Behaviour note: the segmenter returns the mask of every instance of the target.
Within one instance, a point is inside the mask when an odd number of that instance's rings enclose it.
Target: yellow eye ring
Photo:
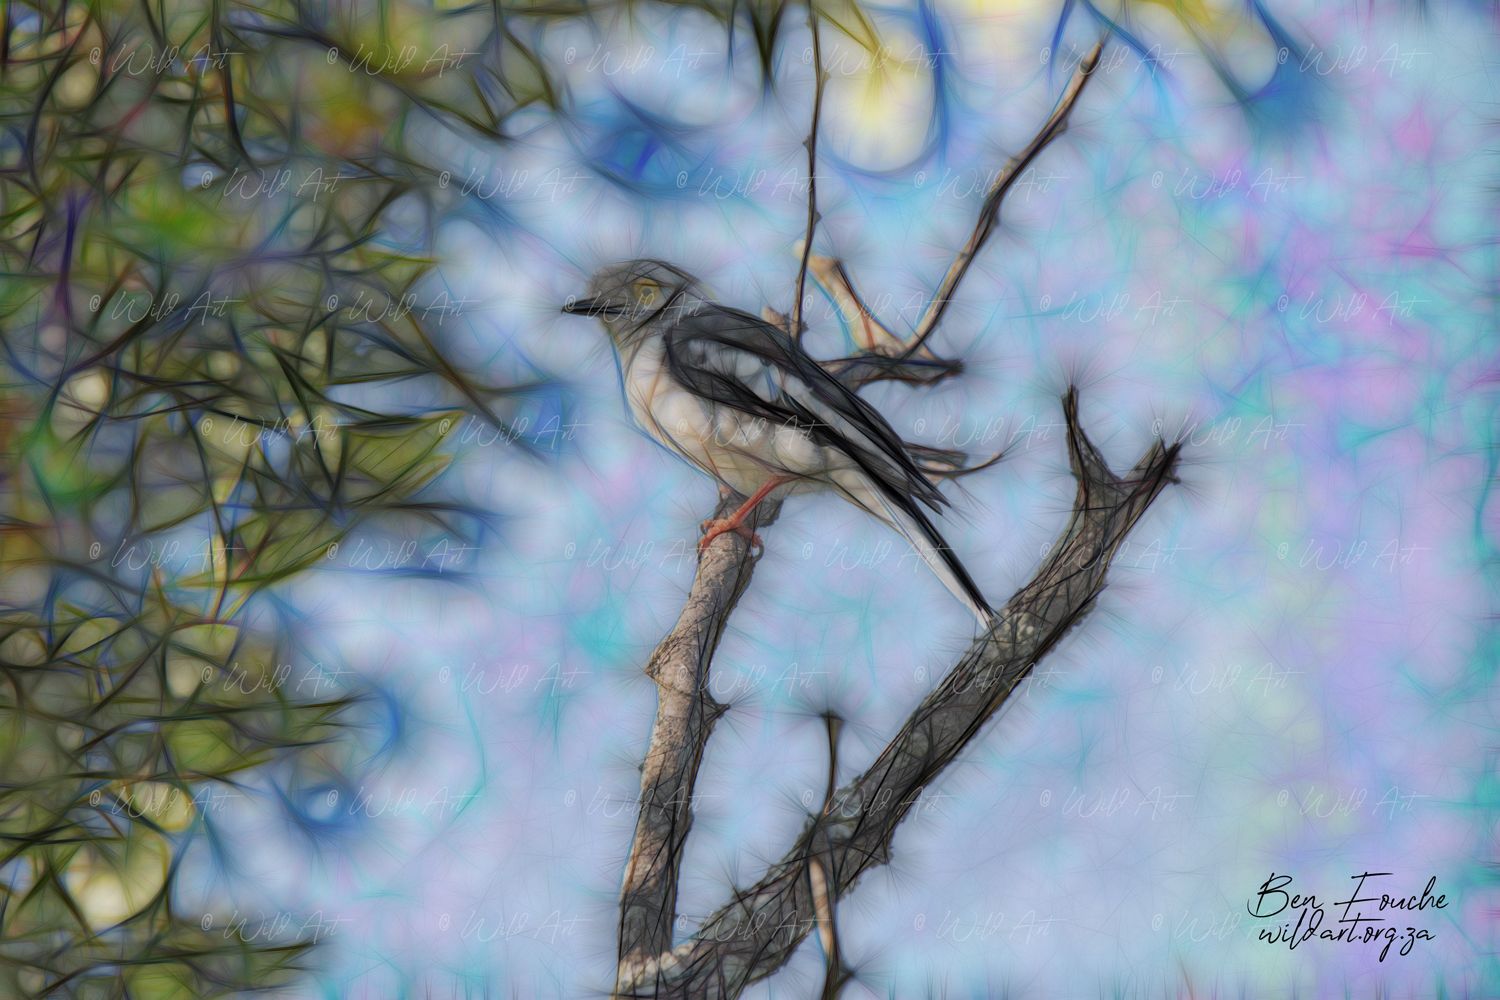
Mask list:
[[[660,284],[650,278],[637,280],[633,286],[638,306],[649,307],[656,301],[661,290]]]

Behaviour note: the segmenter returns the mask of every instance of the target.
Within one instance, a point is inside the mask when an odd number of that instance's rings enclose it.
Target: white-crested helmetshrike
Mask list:
[[[811,357],[785,331],[749,313],[710,302],[693,276],[661,261],[636,260],[601,270],[591,281],[585,298],[568,302],[563,311],[600,318],[610,336],[621,372],[625,398],[636,422],[662,445],[748,499],[730,517],[706,522],[703,546],[726,530],[748,535],[744,520],[767,497],[827,488],[901,532],[952,593],[987,627],[993,614],[982,594],[922,508],[939,511],[949,503],[912,457],[911,448],[875,409]]]

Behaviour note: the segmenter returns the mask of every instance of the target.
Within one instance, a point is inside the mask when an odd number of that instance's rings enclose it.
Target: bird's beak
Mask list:
[[[590,316],[611,315],[622,311],[595,297],[580,299],[572,299],[563,305],[561,312],[569,314],[576,314]]]

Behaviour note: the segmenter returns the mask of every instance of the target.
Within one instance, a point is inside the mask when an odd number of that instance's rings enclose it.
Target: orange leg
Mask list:
[[[761,545],[760,537],[744,526],[743,522],[762,501],[776,488],[795,478],[783,476],[770,479],[726,519],[711,519],[703,522],[701,527],[704,532],[698,547],[701,553],[717,537],[721,534],[732,531],[741,535],[753,545]]]

